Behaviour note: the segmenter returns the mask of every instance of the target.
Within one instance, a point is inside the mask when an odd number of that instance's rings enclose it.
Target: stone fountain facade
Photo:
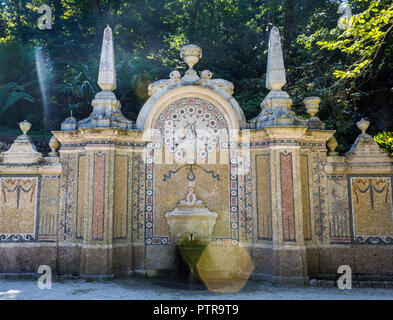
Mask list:
[[[327,130],[317,116],[320,98],[314,96],[304,100],[310,119],[301,119],[291,110],[292,100],[282,89],[286,81],[278,28],[272,28],[269,47],[269,59],[266,85],[270,92],[261,105],[261,114],[249,122],[233,96],[234,86],[229,81],[214,78],[209,70],[198,72],[193,68],[202,57],[202,50],[196,45],[185,46],[181,51],[181,56],[189,67],[183,76],[179,71],[173,71],[169,78],[152,83],[149,88],[150,97],[144,105],[135,123],[121,114],[121,106],[114,93],[116,82],[112,31],[108,27],[104,34],[99,81],[102,90],[92,102],[93,110],[89,118],[78,121],[71,116],[64,121],[61,131],[54,131],[50,144],[52,151],[47,158],[39,154],[26,134],[28,125],[21,123],[24,134],[17,139],[9,151],[0,155],[0,274],[36,273],[40,265],[50,265],[54,273],[90,277],[138,273],[153,274],[158,271],[175,269],[175,242],[177,235],[170,226],[171,215],[197,207],[215,220],[205,233],[211,241],[223,246],[242,246],[246,248],[254,265],[253,277],[272,281],[302,283],[311,277],[336,278],[339,265],[350,265],[354,275],[385,279],[393,276],[392,158],[383,152],[366,132],[368,125],[367,120],[358,123],[361,133],[350,151],[341,157],[335,151],[337,144],[331,130]]]

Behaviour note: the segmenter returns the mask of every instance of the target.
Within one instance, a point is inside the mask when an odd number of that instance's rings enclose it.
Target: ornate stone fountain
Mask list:
[[[189,191],[185,200],[181,200],[176,208],[172,211],[165,214],[165,216],[170,227],[171,236],[173,237],[178,244],[185,239],[193,240],[197,239],[202,242],[206,243],[210,242],[213,229],[216,222],[217,213],[211,211],[204,205],[202,200],[197,200],[196,196],[193,190],[194,181],[189,181],[188,183]]]
[[[190,269],[188,281],[192,284],[198,278],[196,270],[196,266],[204,250],[211,240],[213,228],[216,222],[217,213],[213,212],[206,208],[201,200],[197,200],[193,187],[196,181],[189,181],[188,183],[189,191],[185,200],[181,200],[176,208],[172,211],[165,214],[165,216],[170,227],[171,234],[178,246],[182,257]]]

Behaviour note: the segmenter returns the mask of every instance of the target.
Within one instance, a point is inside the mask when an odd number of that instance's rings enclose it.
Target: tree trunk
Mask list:
[[[290,64],[291,56],[291,47],[293,39],[294,21],[294,11],[295,1],[293,0],[286,0],[285,15],[284,36],[283,46],[284,60],[287,66],[288,65]]]
[[[198,15],[200,8],[201,0],[195,0],[194,4],[193,9],[190,16],[190,24],[189,33],[190,41],[193,42],[194,42],[195,38],[195,28],[197,23]]]
[[[383,31],[387,31],[387,36],[386,34],[385,40],[381,45],[375,58],[373,62],[372,61],[371,75],[373,78],[371,82],[373,88],[377,88],[378,86],[377,75],[379,71],[380,65],[382,62],[385,56],[385,51],[387,48],[387,44],[386,39],[389,39],[389,37],[393,32],[392,24],[388,24]]]
[[[393,81],[393,77],[388,74],[382,74],[380,69],[384,59],[387,55],[386,51],[389,47],[386,40],[381,46],[372,64],[370,72],[366,76],[370,77],[360,88],[367,93],[367,97],[361,100],[361,109],[369,118],[374,126],[381,130],[391,131],[393,127],[393,116],[391,110],[392,93],[391,92],[391,84]],[[384,31],[389,29],[386,39],[393,33],[393,29],[391,24],[389,24]],[[370,109],[371,105],[378,106],[376,109]]]
[[[99,0],[91,0],[91,4],[93,12],[94,13],[99,13],[100,10],[98,9],[100,8],[99,4]]]

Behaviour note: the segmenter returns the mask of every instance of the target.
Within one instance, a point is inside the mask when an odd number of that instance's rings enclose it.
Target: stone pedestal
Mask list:
[[[102,91],[97,94],[95,98],[92,102],[93,110],[92,114],[87,118],[78,122],[78,128],[92,128],[109,127],[126,129],[130,129],[134,128],[134,122],[131,121],[124,117],[120,110],[121,109],[121,105],[112,91]]]
[[[133,271],[133,246],[139,243],[133,240],[133,222],[132,197],[133,169],[135,154],[141,152],[144,145],[138,132],[109,128],[98,128],[94,129],[81,129],[77,131],[69,131],[53,132],[54,136],[60,141],[61,147],[59,151],[64,170],[60,180],[62,188],[60,192],[60,219],[66,226],[59,236],[58,242],[58,269],[63,273],[77,273],[85,277],[98,276],[109,276],[115,274],[127,274]]]
[[[257,129],[261,129],[266,127],[275,126],[299,126],[305,125],[305,121],[298,118],[293,111],[290,110],[293,102],[289,97],[288,93],[284,91],[271,91],[261,104],[262,111],[258,117],[251,121],[254,122]]]
[[[18,137],[11,146],[11,147],[8,151],[4,152],[0,155],[0,159],[1,159],[3,163],[25,164],[30,163],[37,163],[43,160],[42,154],[38,152],[30,137],[27,134],[31,126],[31,124],[25,120],[19,124],[23,134]]]

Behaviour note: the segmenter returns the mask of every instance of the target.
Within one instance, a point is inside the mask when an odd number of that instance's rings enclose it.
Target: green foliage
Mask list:
[[[327,128],[337,130],[336,137],[339,142],[338,152],[346,152],[358,134],[354,124],[363,117],[368,117],[371,121],[370,132],[375,133],[381,130],[393,130],[393,123],[391,115],[393,81],[392,77],[393,55],[388,53],[393,51],[392,22],[390,17],[392,8],[392,1],[380,0],[354,0],[350,3],[355,15],[351,20],[351,27],[343,32],[337,26],[338,15],[333,13],[337,10],[337,4],[332,3],[317,14],[317,10],[309,20],[307,31],[298,36],[297,43],[302,47],[299,52],[303,60],[299,60],[296,69],[302,71],[297,78],[297,82],[304,83],[303,89],[308,86],[322,97],[320,117],[327,124]],[[302,90],[298,84],[297,91]],[[295,90],[290,90],[293,96]],[[333,4],[332,9],[328,7]]]
[[[32,103],[34,102],[34,98],[32,96],[25,92],[25,88],[22,86],[16,83],[12,82],[13,83],[8,83],[0,87],[0,116],[11,107],[15,105],[18,102],[22,100],[26,100]]]
[[[91,101],[98,91],[97,78],[103,31],[108,23],[113,29],[116,57],[117,85],[116,94],[122,105],[122,111],[128,118],[135,120],[141,107],[147,98],[147,86],[153,81],[164,78],[174,69],[185,71],[185,66],[179,56],[179,47],[191,42],[203,47],[203,58],[195,68],[199,70],[210,69],[215,77],[227,79],[235,84],[235,97],[249,120],[259,114],[261,102],[268,92],[265,86],[265,77],[268,41],[268,32],[273,24],[279,26],[283,40],[287,72],[287,84],[285,88],[294,100],[293,110],[302,117],[307,117],[302,100],[306,97],[318,95],[322,98],[319,116],[326,124],[328,129],[337,129],[338,151],[345,152],[358,134],[355,124],[362,116],[371,119],[370,132],[393,131],[392,93],[393,81],[392,0],[353,0],[351,5],[355,14],[350,30],[342,31],[337,28],[339,1],[321,0],[291,1],[294,7],[291,12],[288,0],[135,0],[131,1],[113,0],[61,0],[52,2],[53,30],[38,30],[37,23],[39,5],[49,3],[44,0],[0,1],[0,86],[12,82],[23,84],[24,91],[34,98],[34,104],[21,99],[6,111],[7,117],[0,117],[0,125],[14,126],[25,118],[32,122],[34,128],[57,129],[71,110],[78,119],[87,117],[91,111]],[[37,50],[42,53],[41,71],[37,69]],[[45,113],[45,99],[50,112]],[[41,93],[42,82],[47,89]]]
[[[22,85],[26,93],[33,98],[34,102],[26,103],[25,99],[16,101],[12,108],[8,108],[6,112],[7,117],[0,117],[0,125],[5,125],[14,126],[21,121],[28,119],[32,124],[33,128],[39,129],[44,128],[43,102],[43,97],[41,91],[39,78],[37,70],[36,57],[36,49],[29,47],[19,42],[11,42],[0,46],[0,63],[1,67],[0,76],[0,86],[10,83],[17,83]],[[46,76],[41,80],[46,84],[48,89],[54,75],[49,71],[44,72]]]
[[[58,92],[67,96],[71,98],[72,102],[68,103],[68,107],[72,110],[83,108],[88,108],[89,105],[95,94],[100,91],[97,82],[98,70],[97,72],[98,64],[96,61],[93,61],[89,64],[94,67],[90,67],[86,64],[81,62],[75,64],[71,64],[65,73],[65,77],[64,82],[58,84],[57,87]]]
[[[393,29],[393,4],[391,1],[371,0],[355,0],[353,4],[357,7],[367,5],[367,8],[362,12],[353,16],[349,23],[351,26],[341,34],[339,34],[335,40],[318,41],[317,43],[321,48],[331,50],[340,50],[341,52],[351,56],[351,64],[347,67],[345,71],[341,70],[335,70],[334,74],[337,78],[344,79],[356,78],[366,73],[370,72],[370,69],[387,37]]]
[[[381,132],[380,132],[374,136],[374,140],[378,143],[381,148],[387,152],[392,155],[393,153],[393,132],[387,132],[383,131]]]
[[[131,118],[135,118],[139,110],[134,104],[142,105],[148,98],[148,86],[152,81],[153,78],[157,78],[164,67],[156,65],[145,58],[119,50],[116,61],[117,87],[115,92],[123,105],[134,106],[134,108],[128,107],[125,112],[127,116],[131,116]],[[70,64],[64,74],[64,78],[63,82],[57,85],[57,91],[68,99],[67,107],[72,110],[74,115],[81,117],[86,117],[91,110],[91,102],[97,92],[101,90],[97,83],[99,64],[99,59],[91,59],[87,64],[80,62],[74,64]]]
[[[13,143],[15,139],[15,137],[19,136],[22,133],[17,123],[16,122],[12,128],[10,128],[6,126],[0,126],[0,136],[3,138],[0,140],[4,141],[7,140],[7,143]],[[48,142],[52,136],[52,135],[49,131],[44,129],[44,128],[40,130],[34,130],[34,128],[33,127],[30,131],[29,129],[28,135],[35,140],[46,140],[46,142]],[[9,137],[9,139],[4,139],[5,137]]]
[[[265,80],[262,78],[253,78],[251,79],[243,79],[239,81],[236,89],[237,93],[236,97],[239,104],[242,108],[247,118],[250,119],[255,117],[259,114],[260,110],[260,105],[266,95],[268,91],[265,87]]]

